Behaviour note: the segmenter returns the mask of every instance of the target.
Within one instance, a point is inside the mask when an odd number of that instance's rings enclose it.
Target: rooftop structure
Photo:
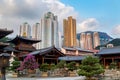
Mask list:
[[[93,55],[95,53],[93,51],[85,49],[74,47],[75,48],[63,47],[61,50],[65,55],[70,56],[84,56]]]
[[[22,36],[17,36],[12,40],[8,42],[10,42],[14,44],[15,44],[15,49],[21,52],[16,56],[20,57],[21,56],[29,53],[36,50],[35,46],[34,48],[33,45],[34,44],[40,42],[42,40],[35,40],[30,38],[20,37]]]
[[[51,64],[52,63],[57,64],[58,62],[58,58],[64,56],[65,56],[61,51],[54,46],[52,46],[50,47],[41,49],[31,52],[30,54],[35,56],[35,57],[39,64],[46,63]],[[26,56],[25,54],[24,56]]]
[[[0,39],[8,35],[9,34],[13,33],[13,30],[1,29],[0,30]]]
[[[110,63],[115,62],[117,63],[118,68],[120,68],[120,46],[117,47],[105,48],[99,51],[96,55],[99,56],[101,62],[107,69],[110,65]]]

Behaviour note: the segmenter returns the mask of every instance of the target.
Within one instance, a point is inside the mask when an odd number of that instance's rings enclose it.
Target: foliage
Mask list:
[[[8,41],[13,40],[7,37],[4,37],[0,39],[0,42],[6,43]],[[10,43],[10,46],[14,46],[14,44],[12,43]]]
[[[49,64],[45,63],[43,63],[40,67],[40,71],[44,71],[45,72],[49,70],[50,68],[49,69]]]
[[[79,75],[85,76],[90,79],[92,76],[99,74],[104,72],[104,70],[102,66],[100,65],[99,60],[98,58],[90,56],[86,57],[83,61],[82,59],[82,64],[80,66],[80,70],[78,72]]]
[[[106,43],[105,45],[100,45],[94,48],[97,50],[101,50],[99,49],[102,48],[106,47]]]
[[[8,38],[8,37],[4,37],[0,39],[0,42],[6,42],[11,39]]]
[[[72,71],[77,69],[76,63],[75,62],[72,62],[68,63],[66,67],[69,68],[67,69]]]
[[[21,64],[19,68],[17,70],[29,69],[33,70],[38,68],[38,63],[36,61],[34,56],[29,54],[27,56]]]
[[[108,43],[106,44],[113,44],[115,46],[120,46],[120,38],[115,38],[117,39],[114,39]]]
[[[62,60],[57,64],[57,68],[65,68],[66,64],[66,62]]]
[[[109,44],[113,44],[115,46],[120,46],[120,38],[115,38],[117,39],[114,39],[106,44],[97,46],[95,49],[100,50],[100,47],[105,47]]]
[[[16,71],[16,70],[20,65],[20,60],[19,62],[18,58],[14,57],[14,60],[11,64],[13,65],[9,67],[9,70]]]
[[[116,62],[112,62],[112,64],[111,62],[109,68],[112,69],[116,69],[117,67],[117,63]]]
[[[55,64],[51,64],[50,66],[50,70],[52,70],[56,69],[56,65]]]

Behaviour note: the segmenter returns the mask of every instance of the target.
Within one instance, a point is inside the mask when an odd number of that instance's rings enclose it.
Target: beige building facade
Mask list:
[[[68,20],[66,19],[63,20],[63,27],[64,31],[63,29],[64,33],[64,46],[67,47],[76,47],[77,43],[76,38],[76,20],[72,18],[72,16],[71,16],[67,18],[69,19]]]

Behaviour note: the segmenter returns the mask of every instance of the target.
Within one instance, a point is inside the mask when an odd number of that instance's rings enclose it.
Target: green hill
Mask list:
[[[114,39],[108,43],[106,44],[113,44],[115,46],[120,46],[120,38],[115,38],[117,39]]]
[[[114,39],[106,44],[104,45],[100,45],[95,48],[95,49],[99,50],[97,49],[100,49],[100,47],[106,47],[108,43],[109,44],[113,44],[113,46],[120,46],[120,38],[115,38],[117,39]]]

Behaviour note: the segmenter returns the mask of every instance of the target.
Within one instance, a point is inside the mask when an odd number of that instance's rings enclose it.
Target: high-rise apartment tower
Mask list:
[[[26,22],[21,25],[20,26],[20,34],[18,35],[29,38],[31,37],[31,29],[30,25]]]
[[[96,48],[99,44],[100,46],[100,40],[98,32],[94,32],[93,35],[94,48]]]
[[[87,46],[86,44],[86,49],[92,50],[93,49],[92,42],[92,37],[91,33],[87,33],[86,36],[86,42]]]
[[[66,19],[63,20],[63,24],[64,34],[64,43],[63,43],[65,47],[76,47],[77,43],[76,45],[76,20],[72,18],[72,16],[68,17],[68,20]]]
[[[54,14],[50,12],[48,12],[48,14],[47,12],[41,20],[41,29],[42,33],[41,36],[42,34],[41,39],[42,37],[41,41],[42,39],[41,45],[42,47],[40,48],[46,48],[52,46],[54,46],[58,48],[59,46],[59,41],[58,28],[58,21],[57,16],[54,16]]]
[[[32,30],[32,38],[36,40],[41,40],[41,28],[40,23],[37,23],[33,25]],[[41,47],[40,42],[37,43],[32,46],[36,47],[36,49],[40,49]]]

